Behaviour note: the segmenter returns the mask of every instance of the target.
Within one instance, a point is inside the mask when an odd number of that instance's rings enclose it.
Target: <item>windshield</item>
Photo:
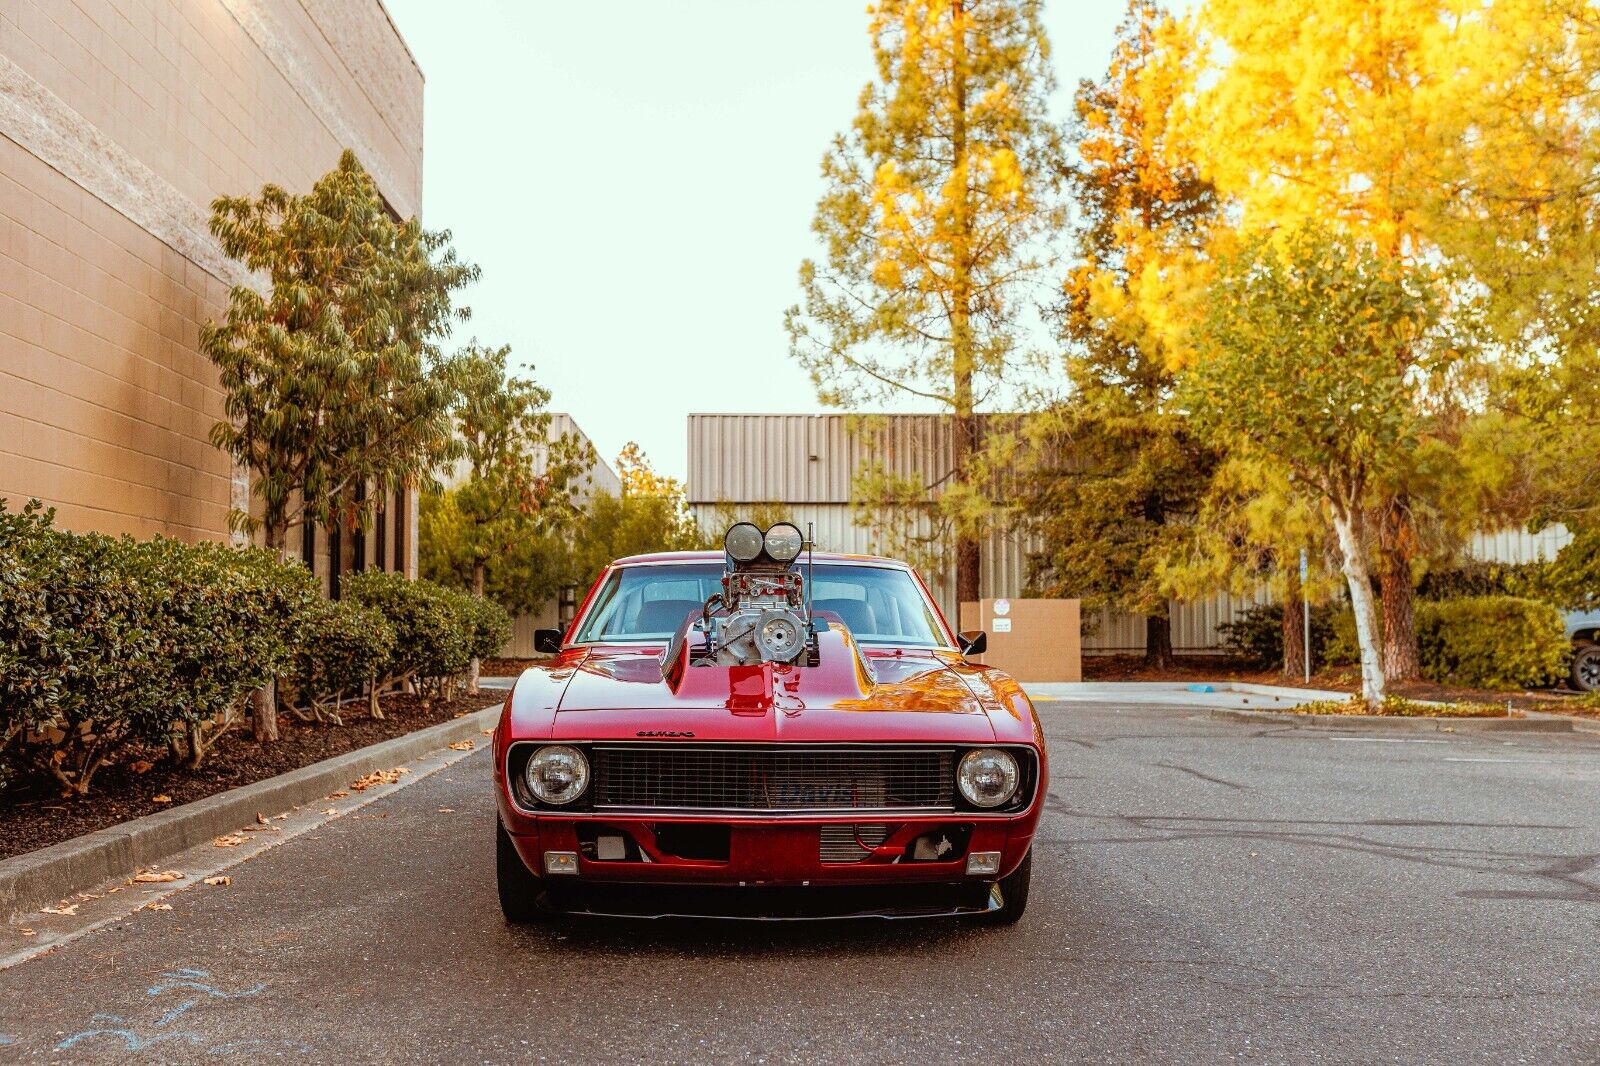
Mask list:
[[[582,619],[573,642],[667,641],[690,613],[700,611],[707,598],[721,591],[722,564],[716,563],[626,565],[611,572]],[[863,644],[927,647],[949,647],[934,610],[909,572],[898,568],[843,563],[817,563],[811,592],[815,611],[833,615]]]

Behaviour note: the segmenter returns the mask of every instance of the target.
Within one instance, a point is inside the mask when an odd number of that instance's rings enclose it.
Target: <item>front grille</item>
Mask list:
[[[759,811],[947,810],[953,809],[953,750],[936,748],[719,745],[720,746],[667,744],[595,745],[593,756],[595,808],[682,810]]]
[[[820,860],[826,864],[843,864],[859,862],[871,854],[870,849],[882,845],[888,836],[888,826],[880,824],[852,825],[848,824],[828,824],[820,827]]]

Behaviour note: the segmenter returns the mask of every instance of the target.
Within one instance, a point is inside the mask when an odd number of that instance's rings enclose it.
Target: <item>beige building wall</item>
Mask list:
[[[420,210],[423,76],[379,0],[8,0],[0,5],[0,495],[16,506],[33,495],[56,507],[62,526],[146,536],[159,532],[190,539],[226,537],[228,508],[246,501],[246,485],[207,438],[223,411],[215,371],[197,349],[201,324],[224,313],[230,284],[260,284],[223,257],[207,230],[210,202],[220,194],[253,193],[269,181],[300,192],[333,166],[344,146],[355,150],[395,212],[405,217]],[[404,541],[414,551],[414,499]]]

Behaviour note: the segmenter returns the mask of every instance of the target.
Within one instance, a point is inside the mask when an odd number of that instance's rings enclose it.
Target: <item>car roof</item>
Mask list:
[[[619,558],[613,562],[612,566],[674,562],[697,563],[722,563],[725,558],[724,552],[717,550],[648,553]],[[852,562],[909,569],[908,565],[902,561],[878,556],[821,551],[813,553],[815,561],[827,563]],[[802,555],[800,562],[803,566],[807,557]]]

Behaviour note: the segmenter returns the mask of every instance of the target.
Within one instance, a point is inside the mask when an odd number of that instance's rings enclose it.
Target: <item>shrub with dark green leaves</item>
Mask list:
[[[1239,657],[1269,668],[1282,668],[1284,653],[1281,604],[1269,603],[1249,607],[1240,612],[1233,621],[1221,624],[1218,628],[1227,647]],[[1332,635],[1336,608],[1331,605],[1313,605],[1311,612],[1311,646],[1314,662],[1324,662],[1324,651]]]
[[[504,648],[512,633],[513,620],[506,610],[493,600],[476,597],[463,593],[456,593],[459,597],[458,608],[465,617],[470,627],[470,655],[481,660],[498,655]]]
[[[69,793],[88,793],[96,771],[130,744],[167,745],[194,766],[219,735],[238,720],[245,696],[286,664],[296,644],[299,614],[317,598],[315,582],[305,570],[255,549],[239,551],[214,543],[191,545],[160,537],[144,542],[56,530],[51,513],[31,504],[21,512],[8,512],[0,501],[0,758],[51,776]]]
[[[149,587],[133,577],[135,543],[95,534],[77,535],[53,529],[53,514],[32,503],[20,513],[0,510],[0,648],[0,721],[7,763],[50,775],[67,793],[86,794],[97,770],[130,743],[164,743],[170,727],[169,703]]]
[[[191,545],[160,536],[134,545],[129,559],[139,570],[134,576],[148,585],[157,650],[166,669],[173,726],[172,750],[191,768],[197,767],[218,738],[245,719],[246,701],[254,691],[287,669],[301,644],[305,613],[321,600],[316,579],[301,565],[283,562],[272,553],[256,547],[237,549],[209,541]]]
[[[345,600],[379,611],[395,630],[395,645],[383,668],[380,683],[412,679],[421,686],[438,689],[444,681],[465,670],[471,660],[473,629],[459,600],[461,595],[427,580],[407,580],[402,574],[371,571],[344,577],[342,587]]]
[[[301,716],[321,721],[341,722],[339,708],[345,695],[372,689],[395,654],[396,632],[381,611],[346,600],[320,601],[305,615],[304,640],[294,660],[289,679],[300,701],[305,705]]]
[[[1465,597],[1417,605],[1416,622],[1423,674],[1436,682],[1491,689],[1521,689],[1551,686],[1565,676],[1571,649],[1560,610],[1547,602],[1510,596]]]
[[[1559,602],[1558,584],[1552,563],[1541,561],[1514,564],[1479,560],[1466,560],[1457,566],[1428,571],[1417,586],[1417,598],[1427,601],[1440,601],[1465,597],[1498,596],[1514,596]]]

